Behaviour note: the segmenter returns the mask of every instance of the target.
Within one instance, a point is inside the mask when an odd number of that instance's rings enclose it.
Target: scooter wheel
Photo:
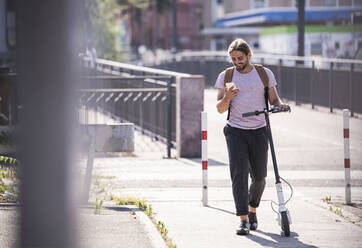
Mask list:
[[[290,236],[290,231],[289,222],[287,214],[287,212],[281,212],[281,222],[282,226],[281,226],[285,236],[288,237]]]

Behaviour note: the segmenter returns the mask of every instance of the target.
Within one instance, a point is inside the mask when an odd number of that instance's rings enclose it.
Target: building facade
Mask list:
[[[297,0],[211,0],[210,4],[212,13],[216,16],[202,32],[208,38],[211,50],[220,50],[225,49],[230,42],[237,37],[242,37],[247,40],[256,51],[280,54],[297,55],[297,28],[298,19]],[[362,25],[360,18],[362,11],[362,0],[305,0],[305,56],[312,55],[326,57],[342,57],[351,58],[356,50],[361,47],[362,33]]]
[[[129,32],[131,32],[130,44],[133,49],[137,50],[138,47],[142,46],[152,50],[159,49],[170,50],[172,47],[173,30],[172,21],[172,9],[171,7],[161,10],[157,8],[156,4],[152,4],[149,8],[140,10],[132,9],[133,12],[129,13],[127,20]],[[203,36],[201,35],[201,31],[204,27],[203,20],[203,5],[204,1],[200,0],[177,0],[177,50],[198,50],[202,49]]]

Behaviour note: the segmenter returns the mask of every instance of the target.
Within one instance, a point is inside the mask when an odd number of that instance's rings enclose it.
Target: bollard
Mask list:
[[[346,204],[351,204],[351,194],[350,175],[350,155],[349,136],[349,110],[347,109],[343,109],[343,119],[344,147],[344,158],[345,178],[345,196]]]
[[[208,165],[207,148],[207,112],[202,112],[201,115],[201,139],[202,137],[201,145],[202,155],[201,153],[202,161],[202,183],[203,187],[202,194],[202,200],[203,206],[207,206],[208,202],[208,188],[207,183],[208,185],[207,172]]]

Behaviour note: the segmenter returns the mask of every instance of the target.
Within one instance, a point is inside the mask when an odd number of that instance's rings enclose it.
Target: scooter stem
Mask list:
[[[269,116],[267,112],[264,112],[266,123],[267,132],[270,145],[271,152],[273,163],[274,172],[275,174],[276,184],[281,183],[277,165],[276,157],[274,147],[271,130],[270,125]]]

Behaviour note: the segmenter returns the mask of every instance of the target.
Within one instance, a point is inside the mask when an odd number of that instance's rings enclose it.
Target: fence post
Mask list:
[[[313,97],[314,97],[313,95],[314,91],[313,93],[314,87],[314,82],[315,66],[315,62],[313,59],[312,63],[311,74],[310,92],[310,98],[312,109],[314,109],[314,101]]]
[[[204,112],[201,112],[201,134],[202,144],[201,142],[202,148],[201,146],[202,154],[201,153],[202,161],[202,183],[203,187],[202,194],[202,200],[203,206],[207,206],[208,204],[208,181],[207,174],[208,164],[207,143],[207,112],[202,111]]]
[[[349,110],[344,108],[343,113],[343,125],[344,131],[343,129],[344,137],[344,158],[345,178],[345,196],[346,204],[351,204],[351,194],[350,175],[350,160],[349,131]]]
[[[279,86],[278,88],[278,92],[281,98],[282,96],[283,98],[282,82],[281,68],[282,64],[282,60],[280,59],[279,58],[278,67],[278,82]]]
[[[353,102],[353,97],[352,99],[353,93],[353,86],[352,88],[353,83],[352,76],[353,76],[354,64],[352,63],[350,64],[349,81],[349,108],[351,117],[353,117],[354,116],[353,107],[352,108]]]
[[[334,63],[332,62],[330,62],[329,80],[329,103],[330,111],[332,114],[333,110],[333,69]]]
[[[92,178],[92,174],[94,161],[95,151],[95,144],[96,126],[97,123],[94,125],[87,126],[87,135],[89,139],[88,154],[86,172],[84,178],[84,183],[82,192],[82,198],[81,202],[86,205],[88,202],[91,184]]]
[[[171,156],[172,138],[172,83],[174,82],[174,78],[176,77],[172,77],[168,80],[167,91],[167,107],[168,105],[167,114],[167,157],[170,158]]]
[[[297,98],[297,65],[296,63],[294,70],[294,95],[295,105],[298,105]]]

